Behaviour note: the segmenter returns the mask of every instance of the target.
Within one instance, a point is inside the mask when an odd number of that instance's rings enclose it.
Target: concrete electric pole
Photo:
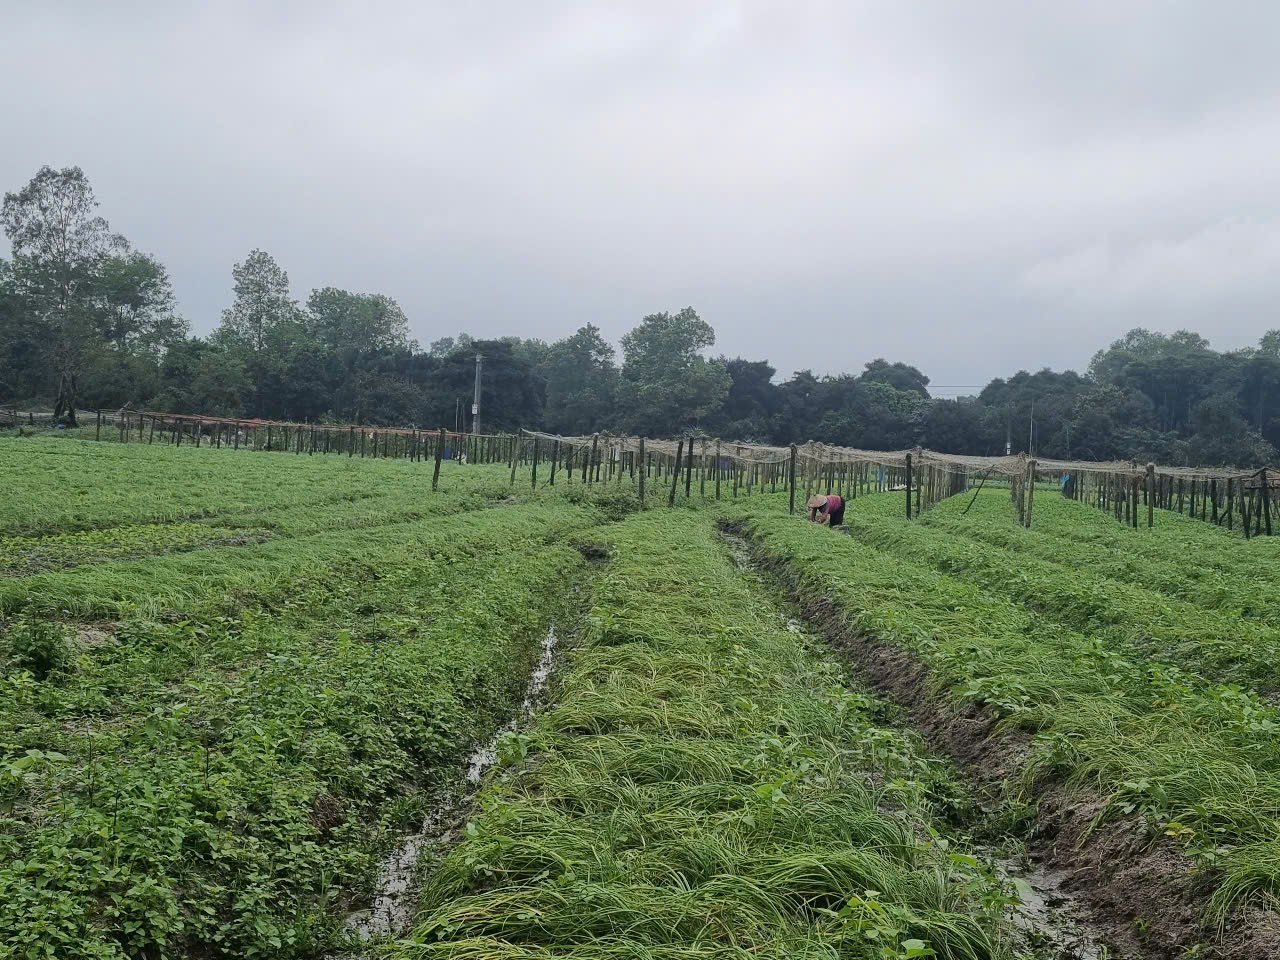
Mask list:
[[[474,391],[472,410],[472,434],[479,434],[481,422],[480,413],[482,378],[482,354],[476,353],[476,361]]]

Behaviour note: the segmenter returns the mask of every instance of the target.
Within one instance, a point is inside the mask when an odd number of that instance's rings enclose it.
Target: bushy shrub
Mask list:
[[[70,658],[70,649],[64,629],[57,624],[39,620],[19,620],[6,631],[5,639],[13,665],[29,671],[39,679],[43,680],[51,673],[66,666]]]

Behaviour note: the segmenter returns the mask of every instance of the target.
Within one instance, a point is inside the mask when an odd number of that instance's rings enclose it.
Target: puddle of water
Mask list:
[[[1014,860],[997,861],[997,869],[1006,879],[1015,880],[1021,903],[1012,909],[1012,921],[1027,939],[1036,956],[1054,960],[1107,960],[1108,952],[1090,936],[1084,924],[1084,912],[1078,900],[1065,890],[1066,873],[1033,862],[1027,863]]]
[[[450,815],[472,794],[489,768],[496,762],[499,740],[514,731],[532,715],[538,699],[545,689],[551,675],[557,638],[553,624],[542,640],[539,657],[531,673],[523,699],[514,717],[500,728],[486,743],[474,750],[468,759],[465,781],[468,786],[462,797],[447,801],[427,815],[418,831],[404,838],[384,860],[381,866],[374,901],[370,908],[348,914],[346,928],[363,940],[404,931],[412,919],[414,903],[412,892],[417,862],[423,850],[439,836]]]

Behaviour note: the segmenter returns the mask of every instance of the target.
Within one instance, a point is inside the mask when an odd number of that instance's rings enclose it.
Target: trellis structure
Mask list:
[[[629,477],[638,482],[642,502],[646,482],[670,480],[669,506],[677,502],[683,474],[684,496],[690,496],[695,476],[704,499],[709,483],[717,500],[727,488],[732,496],[782,488],[789,493],[789,509],[795,513],[797,494],[836,493],[850,499],[871,492],[902,491],[908,520],[942,499],[969,490],[975,478],[997,477],[1007,484],[1014,510],[1023,526],[1032,526],[1037,485],[1051,483],[1064,495],[1115,514],[1117,520],[1137,528],[1145,511],[1147,526],[1154,526],[1156,508],[1174,510],[1234,529],[1237,521],[1247,537],[1273,531],[1273,501],[1280,492],[1280,471],[1266,467],[1254,471],[1231,468],[1185,468],[1125,461],[1106,462],[1042,459],[1021,454],[1003,457],[956,456],[919,448],[905,451],[873,451],[811,442],[787,447],[727,442],[708,437],[659,440],[604,433],[587,436],[563,436],[540,432],[522,432],[513,442],[512,477],[516,460],[534,463],[534,485],[540,460],[549,459],[552,483],[557,464],[580,466],[585,483]]]
[[[922,450],[892,452],[863,450],[811,443],[782,447],[724,441],[709,437],[692,436],[675,440],[652,439],[605,433],[583,436],[566,436],[525,430],[516,440],[514,459],[533,462],[535,483],[537,468],[544,459],[551,463],[549,484],[561,463],[571,479],[577,469],[584,483],[605,482],[630,477],[642,490],[653,482],[669,483],[668,504],[674,505],[683,487],[684,497],[690,497],[696,479],[701,497],[748,496],[763,490],[788,492],[790,512],[795,512],[797,495],[803,492],[805,500],[815,492],[836,493],[851,500],[871,492],[903,491],[905,516],[915,516],[939,500],[967,489],[978,458],[953,457]]]
[[[1259,534],[1272,535],[1274,501],[1280,490],[1280,473],[1273,466],[1250,470],[1235,468],[1173,467],[1133,461],[1100,463],[1096,462],[1047,460],[1038,462],[1041,472],[1059,477],[1064,495],[1113,513],[1117,521],[1137,528],[1144,512],[1146,525],[1153,526],[1156,508],[1170,510],[1232,529],[1238,524],[1247,538]]]
[[[836,493],[850,500],[872,492],[902,491],[905,517],[914,517],[939,501],[995,476],[1007,484],[1019,522],[1031,527],[1037,484],[1053,483],[1063,495],[1104,509],[1129,526],[1154,525],[1156,509],[1172,510],[1235,530],[1237,523],[1246,537],[1273,533],[1274,500],[1280,495],[1280,470],[1270,466],[1257,469],[1172,467],[1134,461],[1091,461],[1040,459],[1021,454],[1004,457],[961,456],[926,450],[874,451],[811,442],[787,446],[729,442],[702,435],[658,440],[610,433],[568,437],[536,431],[484,435],[400,427],[295,422],[124,410],[79,412],[80,422],[93,425],[99,439],[104,428],[117,431],[121,441],[202,445],[267,451],[434,461],[433,489],[437,486],[441,459],[465,459],[473,463],[507,462],[514,483],[518,464],[531,466],[531,483],[536,489],[540,468],[547,484],[578,481],[590,484],[631,479],[643,504],[647,487],[656,482],[667,485],[668,505],[691,496],[696,477],[699,496],[719,499],[785,490],[794,513],[798,494]],[[12,424],[35,423],[50,415],[0,408]]]

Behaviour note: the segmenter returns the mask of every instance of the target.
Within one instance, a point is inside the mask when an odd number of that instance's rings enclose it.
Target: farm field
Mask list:
[[[929,695],[920,717],[1008,803],[1026,803],[1042,834],[1065,834],[1099,873],[1096,898],[1132,921],[1132,947],[1177,956],[1207,933],[1229,937],[1232,956],[1273,956],[1277,940],[1274,908],[1280,887],[1280,754],[1273,678],[1256,645],[1273,642],[1265,621],[1226,614],[1234,601],[1225,592],[1198,597],[1154,587],[1187,561],[1186,544],[1199,533],[1200,576],[1227,579],[1238,561],[1224,552],[1255,549],[1204,524],[1166,524],[1162,513],[1154,530],[1116,528],[1088,539],[1062,533],[1074,520],[1087,529],[1100,514],[1086,506],[1050,497],[1036,503],[1040,527],[1030,532],[1016,525],[1005,492],[982,493],[966,516],[967,495],[946,500],[911,526],[897,519],[901,494],[864,497],[849,506],[845,536],[794,522],[764,498],[728,513],[834,642],[859,649],[866,669],[904,700]],[[1167,537],[1170,550],[1160,571],[1146,558],[1139,574],[1125,578],[1126,539],[1152,546]],[[1143,911],[1176,915],[1180,908],[1189,921],[1179,924],[1140,923]],[[1089,542],[1096,562],[1080,568],[1080,545]],[[1150,891],[1148,903],[1134,893],[1135,885]]]
[[[642,512],[631,477],[532,488],[527,467],[445,465],[434,494],[429,463],[48,439],[0,440],[0,476],[17,495],[0,503],[0,956],[91,958],[221,957],[948,958],[955,960],[1274,957],[1280,941],[1280,746],[1273,664],[1280,644],[1267,539],[1251,541],[1162,511],[1153,530],[1126,528],[1089,506],[1044,494],[1033,531],[1016,525],[1006,490],[948,498],[908,525],[899,493],[858,497],[835,532],[788,515],[785,494],[706,496],[655,480]],[[367,941],[352,920],[387,894],[387,863],[417,836],[405,921]],[[529,701],[530,674],[557,638],[549,687]]]

